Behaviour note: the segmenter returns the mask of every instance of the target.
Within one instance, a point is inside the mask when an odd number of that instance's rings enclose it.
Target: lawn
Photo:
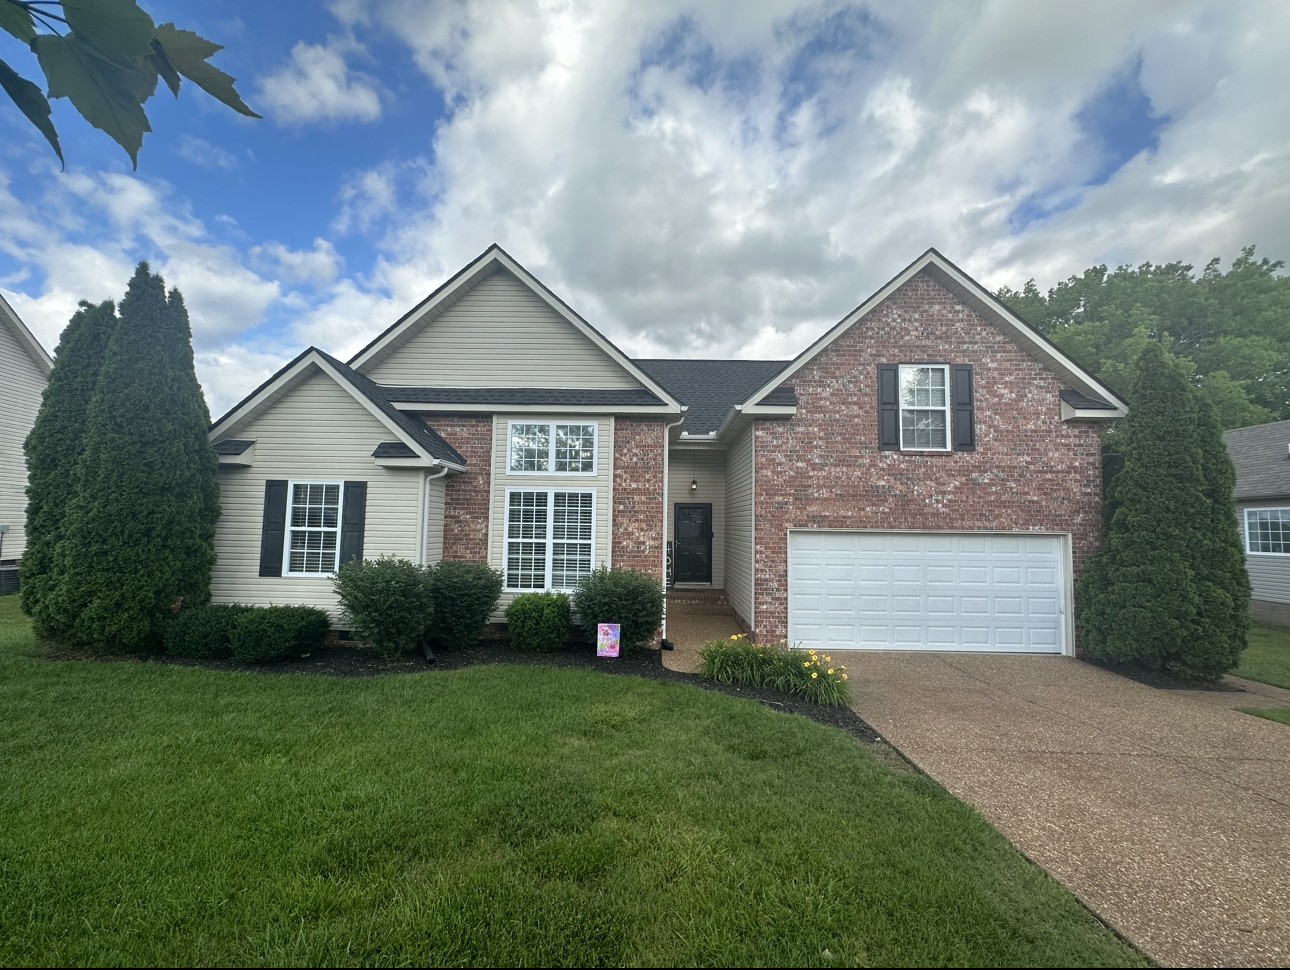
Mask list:
[[[1239,708],[1242,712],[1277,722],[1288,725],[1290,725],[1290,708]]]
[[[285,965],[814,966],[1119,966],[1147,964],[970,810],[917,773],[892,769],[846,734],[754,703],[679,685],[577,670],[499,666],[361,679],[258,675],[133,662],[52,661],[44,658],[10,596],[0,603],[0,964],[11,966]]]
[[[1277,686],[1290,689],[1290,630],[1285,630],[1256,626],[1251,628],[1246,649],[1242,654],[1240,665],[1233,673],[1239,676]]]

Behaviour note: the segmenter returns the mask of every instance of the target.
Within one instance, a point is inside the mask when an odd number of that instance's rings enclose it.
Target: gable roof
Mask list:
[[[1227,431],[1222,435],[1236,471],[1235,499],[1239,501],[1262,499],[1290,499],[1290,420]]]
[[[412,332],[433,321],[434,317],[457,301],[481,280],[500,269],[510,273],[573,328],[579,332],[671,410],[678,414],[682,409],[681,405],[619,349],[566,304],[498,245],[494,243],[478,257],[453,276],[351,358],[348,365],[360,371],[383,357],[409,337]]]
[[[53,367],[53,361],[49,354],[21,320],[4,298],[0,295],[0,325],[12,332],[19,346],[25,350],[32,361],[45,377],[49,377]]]
[[[274,374],[232,409],[212,424],[209,434],[211,440],[216,441],[227,429],[269,407],[279,395],[313,368],[329,376],[391,432],[393,437],[411,452],[411,457],[418,457],[459,470],[465,470],[466,459],[432,429],[417,419],[398,411],[385,398],[380,387],[364,375],[317,348],[310,347]]]
[[[712,435],[720,429],[730,412],[753,392],[772,379],[791,362],[783,360],[724,360],[642,359],[635,362],[688,408],[682,434],[687,436]],[[772,403],[796,404],[791,388],[781,388],[777,392],[782,399]]]
[[[933,248],[924,253],[811,345],[778,374],[743,402],[742,408],[768,405],[770,395],[835,341],[838,337],[864,318],[910,279],[925,271],[950,292],[995,325],[1053,372],[1085,401],[1090,402],[1080,409],[1078,416],[1105,419],[1121,417],[1128,411],[1125,403],[1107,387],[1072,361],[1045,337],[1014,313],[973,279]]]

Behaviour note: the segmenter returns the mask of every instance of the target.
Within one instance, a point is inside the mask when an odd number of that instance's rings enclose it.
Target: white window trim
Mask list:
[[[506,444],[506,474],[516,476],[542,476],[564,478],[587,478],[597,476],[599,464],[600,429],[598,420],[559,419],[542,417],[529,420],[521,419],[508,420]],[[556,438],[555,429],[556,425],[567,425],[590,426],[593,430],[592,470],[583,472],[555,471],[556,457]],[[512,468],[512,449],[514,438],[514,427],[518,425],[545,425],[549,426],[548,437],[548,470],[516,470]]]
[[[573,592],[575,587],[555,587],[551,585],[553,548],[555,541],[550,535],[554,514],[554,493],[591,495],[591,512],[590,571],[597,569],[597,525],[598,503],[596,497],[597,490],[592,488],[563,487],[559,485],[535,486],[527,487],[521,486],[505,488],[502,545],[502,571],[505,585],[508,581],[509,546],[511,542],[543,542],[546,547],[544,574],[547,579],[542,589],[504,585],[504,592],[518,594],[537,592]],[[512,540],[509,536],[510,510],[510,495],[516,492],[538,492],[547,494],[548,536],[545,540]]]
[[[933,452],[938,453],[951,451],[953,446],[952,410],[953,406],[950,365],[941,363],[911,363],[898,365],[897,384],[897,426],[899,446],[900,451],[917,452]],[[946,443],[944,447],[917,447],[905,444],[903,415],[907,409],[902,401],[903,378],[906,370],[934,368],[941,370],[944,376],[945,404],[944,408],[909,408],[910,411],[930,411],[943,410],[945,417]]]
[[[286,519],[284,531],[284,544],[281,576],[285,578],[302,578],[323,579],[333,577],[337,570],[341,548],[345,495],[344,481],[330,480],[300,479],[302,480],[288,480],[287,489]],[[291,520],[295,485],[334,485],[339,487],[336,534],[336,548],[332,568],[329,572],[290,572],[291,540],[293,531],[321,531],[313,527],[306,529],[299,527],[292,529]]]
[[[1248,508],[1243,510],[1244,514],[1243,520],[1244,526],[1244,547],[1246,556],[1290,557],[1290,552],[1272,552],[1256,551],[1251,548],[1250,527],[1250,514],[1260,512],[1281,512],[1286,518],[1290,520],[1290,507],[1284,506]]]

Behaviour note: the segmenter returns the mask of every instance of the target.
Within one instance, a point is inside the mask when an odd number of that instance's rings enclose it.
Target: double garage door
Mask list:
[[[838,650],[851,649],[1051,653],[1069,652],[1065,608],[1068,583],[1062,536],[1021,533],[935,533],[796,530],[789,532],[788,593],[788,632],[790,642],[817,649]]]

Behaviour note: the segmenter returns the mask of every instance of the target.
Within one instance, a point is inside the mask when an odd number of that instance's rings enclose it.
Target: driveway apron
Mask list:
[[[1148,687],[1072,658],[1031,656],[859,653],[846,657],[856,690],[855,710],[911,761],[981,813],[1012,842],[1148,955],[1166,966],[1285,966],[1290,964],[1290,728],[1233,710],[1234,706],[1290,706],[1290,692],[1245,683],[1259,694],[1180,692]]]

